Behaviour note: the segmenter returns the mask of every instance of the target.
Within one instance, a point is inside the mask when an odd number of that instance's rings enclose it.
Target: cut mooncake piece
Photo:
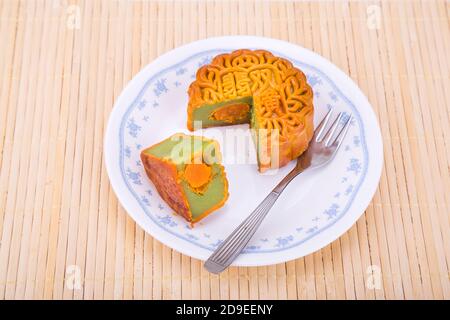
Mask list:
[[[269,168],[277,168],[283,166],[300,155],[306,150],[313,135],[313,93],[303,72],[296,68],[287,60],[273,55],[269,52],[264,50],[252,50],[241,49],[228,54],[222,54],[215,57],[210,64],[203,66],[197,71],[196,79],[190,86],[188,90],[189,97],[187,126],[191,131],[202,128],[248,123],[253,130],[253,135],[256,146],[259,170],[264,171]]]
[[[165,202],[176,212],[192,223],[197,222],[213,211],[223,206],[228,197],[228,184],[224,168],[220,163],[221,155],[218,144],[215,140],[178,133],[157,144],[146,149],[141,152],[141,160],[148,176]]]

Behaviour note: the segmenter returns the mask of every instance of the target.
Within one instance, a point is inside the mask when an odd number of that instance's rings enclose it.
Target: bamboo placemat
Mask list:
[[[422,298],[449,299],[450,234],[449,229],[450,169],[450,6],[448,1],[322,1],[313,3],[302,1],[184,1],[118,0],[102,1],[48,0],[0,0],[0,298],[107,299],[219,299],[403,299]],[[379,119],[384,143],[384,168],[378,190],[366,212],[347,233],[320,251],[298,260],[267,267],[231,268],[219,276],[206,273],[199,261],[180,254],[159,243],[137,226],[118,203],[109,183],[103,160],[103,139],[106,123],[114,102],[127,82],[144,66],[161,54],[177,46],[198,39],[227,34],[251,34],[283,39],[311,49],[332,61],[357,82],[372,104]]]

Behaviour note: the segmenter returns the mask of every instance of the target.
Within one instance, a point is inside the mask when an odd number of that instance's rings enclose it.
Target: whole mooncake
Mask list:
[[[221,155],[217,141],[201,137],[191,136],[178,133],[157,144],[146,149],[141,152],[141,160],[148,176],[165,202],[177,213],[183,216],[187,221],[194,223],[199,221],[213,211],[223,206],[228,197],[228,184],[224,168],[220,163]]]
[[[196,79],[189,87],[188,119],[187,126],[191,131],[201,128],[249,123],[251,128],[256,146],[258,165],[261,172],[269,168],[275,168],[283,166],[300,155],[306,150],[313,135],[313,94],[303,72],[296,68],[288,60],[275,56],[266,50],[257,50],[253,51],[244,49],[216,56],[211,63],[202,67],[197,71]]]

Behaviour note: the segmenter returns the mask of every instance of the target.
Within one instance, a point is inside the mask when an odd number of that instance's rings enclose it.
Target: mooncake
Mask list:
[[[223,206],[228,197],[228,184],[224,168],[220,163],[221,155],[218,143],[214,140],[202,137],[186,135],[181,133],[177,133],[161,142],[147,148],[141,152],[141,159],[147,175],[153,183],[163,200],[177,213],[185,218],[188,222],[193,223],[197,222],[215,210]]]
[[[269,168],[277,168],[285,165],[291,160],[296,158],[306,150],[313,135],[313,93],[303,72],[293,66],[291,62],[283,58],[277,57],[265,50],[252,50],[241,49],[228,54],[221,54],[212,59],[211,63],[198,69],[195,80],[188,89],[189,100],[188,105],[187,127],[192,131],[201,128],[249,123],[255,143],[259,170],[263,172]]]

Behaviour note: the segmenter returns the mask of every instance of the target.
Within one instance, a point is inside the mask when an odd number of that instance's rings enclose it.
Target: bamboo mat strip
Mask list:
[[[450,232],[450,93],[447,87],[450,80],[450,4],[447,0],[329,1],[169,1],[7,0],[0,2],[0,204],[0,298],[65,299],[449,299]],[[367,96],[378,118],[384,143],[384,166],[378,190],[365,213],[347,233],[323,249],[301,259],[271,266],[230,268],[218,276],[203,270],[201,261],[183,255],[163,245],[139,228],[120,205],[109,183],[103,159],[103,139],[108,118],[115,100],[132,76],[159,55],[185,43],[209,37],[230,34],[249,34],[283,39],[315,51],[333,62],[353,79]],[[380,283],[374,281],[380,271]]]

